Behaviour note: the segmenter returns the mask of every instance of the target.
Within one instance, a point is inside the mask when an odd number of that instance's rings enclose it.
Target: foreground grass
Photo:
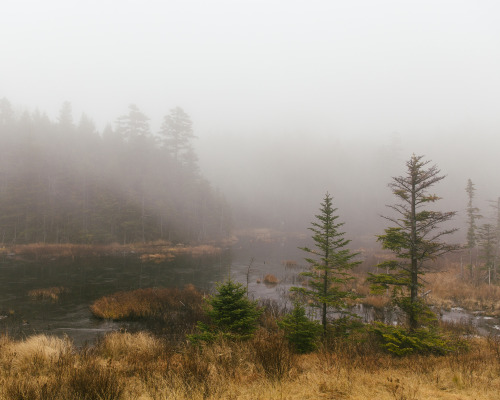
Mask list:
[[[146,333],[111,333],[91,348],[77,349],[66,339],[43,336],[35,336],[23,341],[13,341],[5,337],[0,339],[0,399],[159,399],[267,399],[394,399],[398,400],[439,399],[500,399],[500,360],[494,342],[484,339],[472,341],[469,352],[439,357],[416,357],[396,358],[378,351],[368,343],[344,342],[312,354],[298,356],[290,353],[285,341],[278,333],[261,330],[251,341],[242,343],[218,342],[202,348],[193,347],[185,344],[173,348],[164,341]]]

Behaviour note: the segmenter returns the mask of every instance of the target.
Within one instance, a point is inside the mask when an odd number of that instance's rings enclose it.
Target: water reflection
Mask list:
[[[89,305],[98,298],[115,292],[150,287],[182,287],[187,284],[191,283],[201,290],[210,291],[216,282],[227,276],[231,258],[230,251],[217,256],[193,258],[187,255],[181,255],[167,262],[147,263],[134,256],[88,258],[76,260],[57,260],[38,262],[6,259],[0,262],[0,331],[14,337],[21,337],[41,332],[61,336],[66,334],[78,344],[91,340],[103,333],[120,328],[123,324],[93,318],[89,310]],[[29,296],[30,291],[57,287],[65,288],[65,292],[60,294],[57,299]]]

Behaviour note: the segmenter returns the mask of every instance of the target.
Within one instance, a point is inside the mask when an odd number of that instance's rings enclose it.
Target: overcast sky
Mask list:
[[[224,0],[198,1],[94,1],[50,0],[42,1],[2,0],[0,16],[0,95],[8,98],[14,105],[38,108],[55,117],[63,101],[72,102],[76,120],[82,111],[94,118],[100,129],[125,111],[128,104],[135,103],[151,118],[154,126],[171,107],[180,105],[206,130],[236,130],[241,126],[296,128],[313,127],[324,132],[339,129],[346,133],[374,134],[413,129],[424,131],[463,124],[499,125],[500,65],[500,3],[496,1],[403,1],[399,0],[329,1]]]
[[[39,109],[55,119],[63,101],[71,102],[76,122],[84,111],[95,121],[99,130],[125,112],[129,104],[134,103],[151,119],[153,132],[160,126],[162,117],[173,107],[180,106],[191,115],[200,144],[202,163],[209,159],[206,152],[212,147],[214,156],[221,157],[231,149],[223,146],[277,132],[277,140],[286,140],[286,135],[302,135],[303,139],[321,145],[321,139],[371,140],[389,143],[396,133],[405,148],[404,159],[412,152],[428,155],[449,173],[449,160],[463,157],[472,142],[486,139],[490,153],[470,155],[472,160],[488,159],[491,178],[497,177],[500,128],[500,2],[496,0],[380,0],[307,0],[184,0],[142,1],[2,0],[0,4],[0,97],[6,97],[18,109]],[[467,179],[482,172],[476,162],[460,160],[463,176],[450,177],[462,194]],[[206,169],[215,176],[228,177],[227,164]],[[500,193],[500,188],[496,182],[491,194]],[[431,145],[427,140],[437,138],[441,140]]]

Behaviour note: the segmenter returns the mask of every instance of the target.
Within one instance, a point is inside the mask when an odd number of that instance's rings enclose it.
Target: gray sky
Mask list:
[[[500,126],[500,3],[496,0],[398,0],[308,1],[260,0],[96,1],[48,0],[42,1],[2,0],[0,7],[0,97],[6,97],[18,108],[39,109],[55,119],[64,100],[72,103],[75,120],[84,112],[94,119],[99,130],[125,112],[129,104],[134,102],[150,118],[154,132],[170,108],[181,105],[191,116],[199,139],[200,156],[209,177],[229,180],[227,165],[214,162],[231,152],[238,153],[237,158],[255,161],[258,152],[241,152],[250,142],[264,138],[263,145],[269,145],[276,133],[276,141],[298,136],[297,160],[301,150],[347,142],[366,141],[388,145],[396,133],[404,148],[401,161],[413,152],[427,155],[448,173],[458,158],[457,175],[450,177],[463,197],[467,177],[476,178],[486,165],[493,179],[497,175]],[[472,144],[484,139],[489,152],[476,154]],[[500,194],[498,182],[492,187],[482,183],[495,197]],[[471,160],[463,159],[471,151]],[[488,160],[479,165],[475,160]]]
[[[0,93],[16,105],[40,109],[55,117],[63,101],[71,101],[77,120],[82,110],[94,118],[99,128],[126,111],[127,104],[136,103],[152,120],[153,126],[172,106],[181,105],[202,129],[234,131],[241,126],[306,129],[325,134],[333,130],[362,135],[413,130],[421,132],[467,124],[499,125],[500,64],[500,3],[496,1],[375,1],[371,0],[353,1],[214,0],[210,1],[92,1],[50,0],[42,1],[2,0],[0,16],[0,34],[2,58],[0,65]]]

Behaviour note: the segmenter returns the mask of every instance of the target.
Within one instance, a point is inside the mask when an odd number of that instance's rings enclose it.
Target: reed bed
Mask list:
[[[163,318],[167,315],[193,313],[198,314],[202,312],[203,296],[193,285],[187,285],[184,289],[174,288],[149,288],[118,292],[101,298],[95,301],[90,307],[91,311],[96,317],[104,319],[123,320],[157,318]]]

